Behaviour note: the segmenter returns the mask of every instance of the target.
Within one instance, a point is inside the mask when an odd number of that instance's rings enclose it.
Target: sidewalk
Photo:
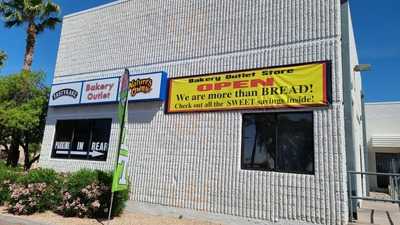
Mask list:
[[[44,213],[35,214],[28,216],[16,216],[8,214],[4,211],[5,207],[0,207],[0,225],[103,225],[171,225],[224,225],[222,224],[209,222],[203,219],[196,219],[196,220],[168,215],[151,215],[146,213],[138,212],[133,212],[125,211],[122,215],[111,220],[109,224],[105,221],[99,221],[95,219],[84,219],[72,217],[70,218],[65,218],[52,212],[48,211]]]
[[[0,214],[0,225],[54,225],[50,223],[40,222],[36,222],[29,219],[26,219],[10,215]]]
[[[387,203],[383,202],[364,201],[361,208],[358,211],[358,218],[357,222],[363,224],[368,224],[389,225],[400,225],[400,208],[398,204]],[[387,194],[375,193],[371,193],[372,197],[379,198],[383,198]]]

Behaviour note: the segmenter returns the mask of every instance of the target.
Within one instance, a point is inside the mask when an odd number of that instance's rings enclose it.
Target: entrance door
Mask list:
[[[376,153],[376,171],[379,173],[400,173],[400,154],[398,153]],[[389,177],[387,176],[377,176],[377,183],[379,188],[388,188],[389,182]]]

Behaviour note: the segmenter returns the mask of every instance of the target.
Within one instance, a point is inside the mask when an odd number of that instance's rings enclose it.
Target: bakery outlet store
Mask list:
[[[73,14],[64,17],[40,158],[39,166],[65,172],[86,168],[112,171],[116,161],[119,127],[117,113],[120,88],[120,79],[126,68],[130,71],[129,85],[128,132],[129,162],[127,166],[130,184],[130,200],[142,208],[167,207],[185,216],[185,212],[205,212],[246,220],[253,219],[268,224],[347,224],[349,219],[348,170],[363,171],[362,103],[360,74],[352,69],[358,64],[348,0],[330,0],[284,1],[278,0],[220,0],[216,1],[196,0],[177,1],[121,0],[113,3]],[[362,179],[353,179],[352,193],[361,196],[366,186]]]
[[[130,140],[130,163],[128,167],[130,180],[136,180],[135,169],[149,163],[158,168],[154,175],[161,183],[153,188],[175,193],[176,206],[184,207],[185,201],[195,201],[204,202],[217,201],[224,195],[221,189],[214,193],[206,192],[204,197],[193,195],[199,191],[204,191],[197,185],[204,185],[206,190],[209,182],[221,185],[222,181],[209,174],[210,180],[203,184],[197,179],[203,172],[197,166],[208,166],[213,163],[216,168],[215,173],[224,173],[225,169],[250,173],[257,172],[258,176],[252,178],[264,182],[262,173],[272,173],[276,176],[295,176],[310,181],[315,174],[315,162],[319,156],[315,152],[316,138],[314,110],[325,110],[330,107],[332,90],[331,83],[332,65],[331,60],[263,68],[254,68],[236,71],[169,78],[167,72],[158,72],[130,75],[129,84],[129,137],[137,137]],[[80,168],[101,163],[108,163],[107,169],[112,169],[116,148],[118,128],[116,115],[106,116],[103,110],[115,113],[119,98],[120,76],[110,78],[78,81],[53,85],[50,96],[50,110],[67,112],[64,118],[57,118],[54,125],[54,136],[52,146],[49,152],[49,163],[66,162],[70,165],[62,170],[70,171]],[[153,137],[144,136],[140,124],[152,121],[161,124],[158,128],[150,130]],[[225,120],[230,123],[232,113],[241,115],[240,121],[236,121],[237,126],[233,127],[213,124],[216,120]],[[311,185],[298,179],[298,183],[288,184],[294,188],[292,195],[305,194],[302,185]],[[75,110],[80,110],[90,115],[96,115],[89,118],[70,119]],[[183,142],[179,134],[187,134],[196,141],[189,143]],[[217,144],[221,151],[214,154],[208,153],[213,151],[207,142]],[[183,200],[179,193],[181,188],[194,199]],[[191,172],[185,180],[181,181],[178,175],[187,170],[187,166]],[[133,195],[138,185],[144,185],[140,182],[131,184]],[[213,135],[213,130],[224,133],[221,139]],[[194,115],[199,121],[186,120],[186,115]],[[282,191],[276,189],[268,191],[271,196]],[[177,165],[174,172],[165,164]],[[186,189],[181,182],[187,182],[192,189]],[[231,183],[224,187],[233,190],[235,185]],[[230,159],[229,169],[223,165]],[[298,201],[299,206],[310,203]],[[196,148],[196,152],[185,151]],[[146,152],[151,148],[154,153]],[[171,129],[179,133],[170,133]],[[138,123],[138,127],[131,126]],[[246,201],[259,201],[255,199]],[[234,195],[241,193],[230,193]]]
[[[262,68],[251,68],[243,70],[169,78],[167,72],[154,72],[143,74],[131,74],[129,80],[129,96],[128,129],[130,157],[128,167],[129,178],[132,182],[131,199],[136,200],[136,194],[139,188],[150,186],[143,196],[143,202],[165,204],[169,206],[196,209],[192,204],[233,204],[237,207],[248,204],[253,204],[261,210],[263,206],[257,202],[269,195],[266,201],[288,202],[296,207],[310,207],[311,202],[305,201],[306,190],[305,186],[313,185],[317,168],[316,163],[322,158],[315,146],[320,144],[318,135],[320,127],[315,119],[316,110],[320,112],[329,109],[332,103],[332,61],[318,61],[299,64]],[[46,133],[53,134],[51,146],[47,151],[48,159],[40,162],[42,166],[55,168],[62,171],[72,171],[82,168],[99,168],[112,171],[118,139],[117,107],[119,98],[120,76],[53,84],[50,96],[50,111],[61,112],[46,128]],[[236,188],[243,185],[244,178],[233,177],[239,183],[234,183],[229,176],[232,173],[243,173],[254,182],[265,185],[269,182],[277,182],[251,199],[243,198],[246,194]],[[171,203],[163,203],[164,194],[170,198]],[[266,177],[266,173],[278,177],[277,181]],[[288,189],[279,191],[279,186],[288,185]],[[294,181],[285,180],[284,176],[295,177]],[[213,171],[206,171],[209,166],[213,167]],[[144,183],[152,179],[154,183]],[[215,176],[217,173],[225,178]],[[217,124],[223,120],[225,124]],[[76,118],[77,110],[80,116]],[[161,195],[161,200],[155,200]],[[240,200],[234,200],[237,195]],[[143,130],[150,132],[144,134]],[[251,188],[245,192],[251,192]]]

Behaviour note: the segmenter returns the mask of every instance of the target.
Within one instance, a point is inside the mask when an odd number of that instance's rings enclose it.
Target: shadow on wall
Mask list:
[[[56,120],[83,119],[108,118],[112,118],[117,123],[117,113],[118,105],[114,103],[115,104],[106,104],[71,106],[55,107],[49,108],[49,115],[51,115],[47,121],[47,125],[55,125]],[[129,102],[129,113],[128,117],[130,122],[137,123],[150,123],[154,118],[157,113],[162,109],[163,103],[160,101],[151,101],[147,102]]]
[[[161,111],[162,109],[162,105],[163,105],[161,101],[154,101],[150,102],[130,102],[129,105],[129,112],[128,116],[129,122],[134,123],[140,124],[149,123],[153,120],[157,113]]]

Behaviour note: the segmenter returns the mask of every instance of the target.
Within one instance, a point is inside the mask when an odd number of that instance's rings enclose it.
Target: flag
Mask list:
[[[121,78],[120,83],[120,99],[118,107],[118,119],[120,126],[118,146],[117,164],[114,171],[113,178],[112,188],[112,192],[115,192],[125,190],[128,188],[128,181],[127,166],[129,157],[128,156],[129,153],[127,143],[128,121],[128,105],[129,83],[129,70],[125,68],[125,71]]]

